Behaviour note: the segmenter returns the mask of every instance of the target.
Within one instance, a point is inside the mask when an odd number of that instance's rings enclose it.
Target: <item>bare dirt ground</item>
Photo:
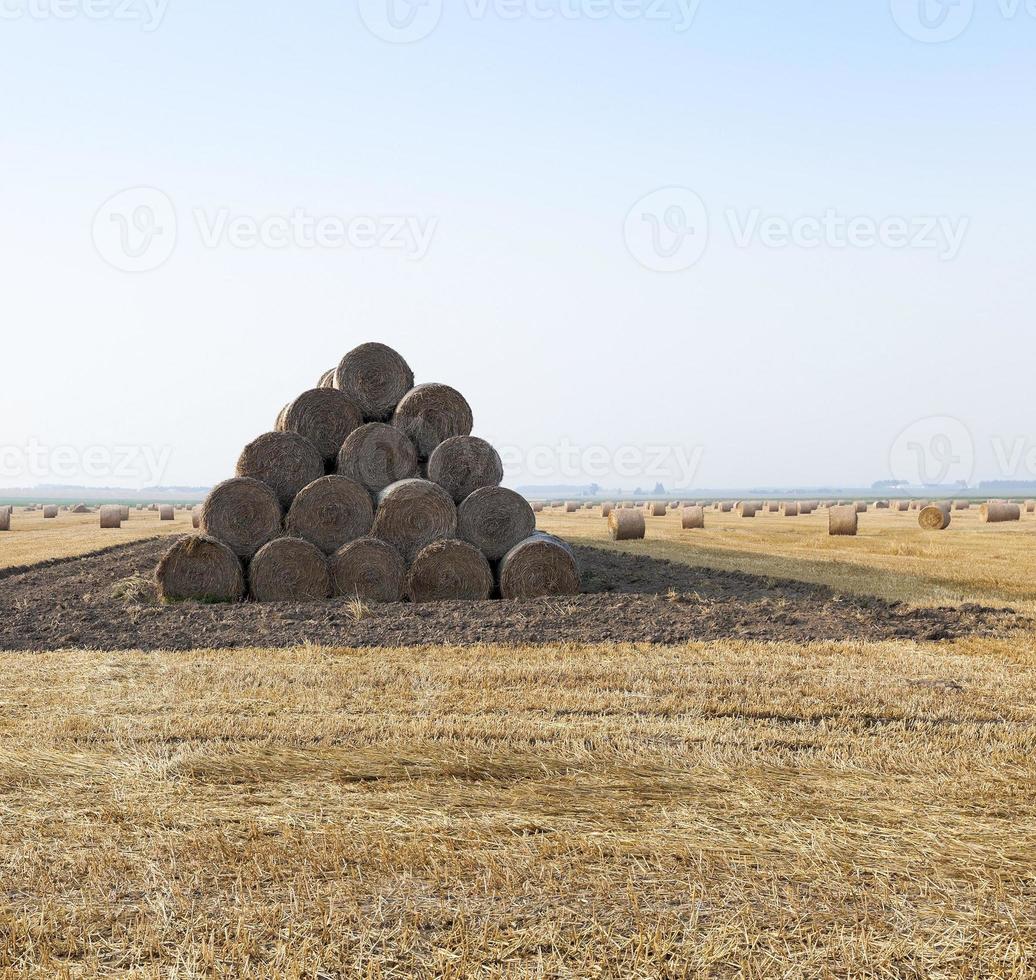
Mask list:
[[[947,640],[966,635],[993,635],[1023,622],[1013,613],[970,604],[922,609],[873,597],[839,594],[821,585],[693,566],[668,560],[585,547],[578,548],[585,595],[516,602],[452,602],[418,605],[403,603],[357,609],[349,602],[161,606],[155,600],[150,578],[169,540],[152,540],[120,546],[87,556],[60,559],[32,568],[0,571],[0,587],[7,609],[0,627],[0,649],[186,650],[194,648],[287,647],[303,644],[360,647],[383,646],[629,642],[675,643],[714,639],[768,640],[801,643],[822,640]]]

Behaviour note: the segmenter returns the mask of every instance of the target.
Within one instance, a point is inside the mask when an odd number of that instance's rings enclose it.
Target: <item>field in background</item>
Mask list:
[[[726,976],[1031,977],[1036,936],[1036,633],[938,643],[699,644],[436,648],[393,650],[206,650],[183,654],[60,652],[0,655],[5,681],[0,728],[0,972],[57,977],[301,977]],[[946,533],[922,533],[914,515],[863,514],[858,539],[827,539],[825,515],[789,519],[708,514],[705,532],[681,531],[676,515],[647,519],[648,540],[613,544],[597,511],[541,515],[540,526],[583,543],[928,602],[968,599],[1033,608],[1036,518],[994,528],[964,514]],[[24,536],[37,560],[93,550],[126,538],[187,530],[189,514],[170,524],[135,511],[124,531],[101,532],[93,513]]]
[[[0,569],[25,566],[57,558],[75,557],[116,545],[164,535],[190,532],[193,526],[190,511],[177,511],[175,521],[161,521],[157,512],[130,510],[130,520],[119,529],[100,529],[98,513],[76,515],[61,511],[56,519],[44,520],[41,511],[27,512],[17,508],[12,518],[11,531],[0,533]]]
[[[977,509],[953,513],[951,527],[939,533],[920,529],[916,512],[871,511],[861,515],[857,537],[829,537],[827,511],[791,518],[765,513],[748,519],[707,509],[705,530],[682,530],[677,510],[658,518],[646,517],[646,538],[642,541],[611,542],[599,507],[568,514],[556,509],[538,514],[538,526],[571,541],[726,570],[739,570],[760,575],[827,584],[839,590],[873,595],[922,606],[976,602],[994,605],[1010,605],[1022,611],[1036,612],[1036,515],[1024,514],[1020,522],[982,524]]]

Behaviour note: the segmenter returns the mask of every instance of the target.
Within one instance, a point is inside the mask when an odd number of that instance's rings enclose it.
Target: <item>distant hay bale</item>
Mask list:
[[[781,501],[772,500],[767,503],[766,508],[767,513],[779,513],[781,505]]]
[[[807,515],[811,514],[817,510],[819,506],[819,502],[814,500],[799,501],[799,509],[800,515]]]
[[[159,507],[159,516],[161,521],[171,521],[175,520],[175,512],[173,507],[169,505],[163,505]]]
[[[396,549],[386,542],[372,537],[364,537],[347,543],[331,557],[329,564],[333,595],[340,597],[357,597],[363,600],[381,603],[397,602],[402,600],[406,568],[403,558]]]
[[[122,508],[115,505],[102,505],[99,514],[100,529],[117,529],[121,528],[122,514]]]
[[[752,501],[740,501],[737,506],[737,513],[739,517],[746,518],[754,518],[761,507],[760,503]]]
[[[470,435],[473,425],[473,418],[470,406],[461,394],[450,386],[434,383],[418,385],[408,392],[398,404],[392,418],[392,424],[408,435],[414,442],[421,457],[427,459],[438,445],[450,438],[457,436]]]
[[[953,509],[957,511],[963,511],[970,510],[971,506],[970,501],[964,500],[956,500],[953,505]]]
[[[5,507],[0,508],[0,532],[9,532],[11,528],[11,516],[12,512],[10,507],[5,506]]]
[[[243,597],[245,590],[244,570],[241,561],[224,543],[207,536],[190,536],[178,540],[166,554],[157,568],[156,579],[160,598],[165,602],[193,601],[204,602],[235,602]]]
[[[245,447],[237,463],[236,476],[242,478],[252,478],[264,483],[274,491],[283,509],[287,510],[300,490],[325,474],[324,460],[317,448],[307,439],[294,432],[271,432],[260,436]]]
[[[703,529],[705,526],[705,511],[703,506],[685,506],[681,512],[681,523],[682,529]]]
[[[869,509],[869,507],[867,503],[863,501],[857,501],[852,505],[855,507],[858,514],[867,513]]]
[[[202,508],[200,504],[192,509],[192,527],[195,529],[200,529],[201,525],[201,520]]]
[[[320,378],[317,385],[318,388],[327,389],[335,388],[335,381],[336,369],[332,368],[323,374]]]
[[[203,533],[227,544],[239,559],[249,560],[266,544],[281,536],[283,515],[280,503],[274,491],[264,483],[251,478],[235,478],[216,485],[199,510],[200,526]]]
[[[888,501],[884,500],[877,500],[874,505],[875,509],[888,509],[889,505]]]
[[[333,554],[346,544],[369,534],[373,522],[374,512],[370,494],[363,486],[344,476],[331,475],[320,478],[301,490],[295,498],[285,520],[285,528],[288,535],[307,540],[328,555]]]
[[[829,536],[855,536],[858,531],[858,519],[859,511],[856,505],[834,506],[829,511]]]
[[[645,535],[646,526],[643,513],[636,509],[613,510],[608,519],[609,531],[612,539],[617,541],[624,540],[642,539]]]
[[[292,601],[297,602],[318,601],[328,599],[331,593],[331,581],[328,562],[323,552],[313,544],[299,538],[283,537],[266,544],[253,558],[249,567],[250,596],[258,602]]]
[[[733,508],[733,502],[729,501],[723,501],[718,504],[720,512],[724,513],[728,513],[732,512]]]
[[[531,507],[521,495],[507,488],[492,486],[478,489],[466,497],[457,510],[457,537],[475,546],[491,561],[499,560],[516,545],[534,534],[536,526],[536,519]]]
[[[85,514],[89,513],[89,508],[84,504],[77,504],[71,508],[70,513],[79,515],[80,514]],[[36,508],[32,508],[33,510]]]
[[[357,405],[366,421],[385,421],[392,417],[394,410],[414,385],[413,372],[402,356],[392,349],[380,343],[364,343],[346,354],[335,371],[334,386]]]
[[[664,517],[668,511],[665,502],[657,501],[649,504],[647,510],[649,516],[656,517]]]
[[[910,503],[906,500],[894,500],[891,510],[898,512],[906,512],[910,510]]]
[[[926,530],[943,530],[949,527],[951,520],[951,507],[947,504],[937,504],[926,507],[919,512],[918,520],[920,527]]]
[[[986,523],[995,523],[1017,521],[1021,519],[1021,507],[1017,504],[994,502],[988,502],[981,505],[980,512],[980,521]]]
[[[1029,499],[1024,502],[1024,509],[1026,513],[1036,513],[1036,500]]]
[[[579,502],[569,501],[564,504],[564,511],[567,513],[572,513],[577,512],[580,508]]]
[[[531,599],[546,596],[578,594],[581,584],[577,562],[572,548],[553,535],[541,533],[534,533],[511,548],[503,557],[499,566],[499,590],[502,599]]]
[[[54,505],[48,505],[43,507],[43,519],[54,519],[58,517],[58,507]]]
[[[797,502],[786,501],[781,503],[780,510],[780,515],[784,517],[799,517],[799,508]]]
[[[606,502],[601,505],[601,516],[607,518],[614,509],[616,509],[616,505],[611,502]]]
[[[453,600],[484,600],[491,596],[494,586],[493,574],[488,561],[479,549],[467,542],[455,539],[442,539],[430,543],[417,554],[406,576],[404,593],[414,602],[423,602]]]
[[[279,422],[278,431],[296,433],[308,440],[317,450],[325,462],[335,461],[348,436],[363,424],[363,417],[359,408],[341,391],[328,388],[317,388],[304,392],[288,406]]]
[[[120,510],[121,514],[121,521],[130,521],[130,506],[121,506]]]
[[[536,502],[531,505],[534,513],[541,513],[543,510],[543,504],[540,502]]]
[[[403,432],[386,423],[374,422],[363,425],[350,434],[342,445],[338,458],[338,473],[351,479],[365,487],[371,494],[377,494],[386,487],[401,480],[417,477],[419,472],[419,459],[415,445]]]
[[[383,490],[379,496],[371,535],[386,541],[398,550],[407,562],[412,562],[419,552],[434,541],[456,537],[457,510],[451,496],[437,484],[419,479],[408,479],[393,484]]]
[[[484,439],[468,435],[461,435],[446,439],[435,448],[428,459],[428,479],[438,484],[450,493],[456,503],[460,504],[468,495],[483,487],[498,487],[504,477],[504,471],[501,458],[495,448]]]

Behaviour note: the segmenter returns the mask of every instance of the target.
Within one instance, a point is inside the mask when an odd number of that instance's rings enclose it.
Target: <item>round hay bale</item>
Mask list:
[[[949,505],[943,504],[930,505],[919,512],[918,521],[920,527],[926,530],[943,530],[949,527],[951,520],[951,510]]]
[[[608,517],[609,532],[613,540],[623,540],[644,539],[646,528],[643,512],[636,509],[615,509]]]
[[[705,526],[705,509],[701,506],[689,506],[683,508],[681,512],[681,523],[682,529],[703,529]]]
[[[89,508],[87,508],[85,504],[77,504],[71,508],[70,513],[75,514],[84,514],[89,513]],[[31,510],[35,510],[35,508],[26,508]],[[157,506],[155,509],[157,510]]]
[[[729,501],[719,502],[719,510],[724,513],[730,513],[733,509],[733,502]]]
[[[58,507],[53,505],[46,505],[43,509],[43,519],[54,519],[58,517]]]
[[[874,503],[875,509],[884,510],[888,509],[889,505],[888,501],[883,500],[879,500]]]
[[[284,431],[284,421],[288,411],[291,407],[291,403],[287,403],[278,413],[274,427],[274,431]]]
[[[781,503],[780,512],[781,516],[786,517],[795,517],[799,516],[799,508],[796,502],[785,501]]]
[[[390,485],[380,493],[371,535],[387,542],[397,549],[409,564],[423,548],[437,540],[456,537],[457,511],[451,496],[437,484],[419,479],[407,479]]]
[[[543,504],[540,502],[535,502],[531,504],[534,513],[541,513],[543,510]]]
[[[953,509],[957,511],[965,511],[970,510],[971,506],[970,501],[964,500],[956,500],[953,505]]]
[[[175,520],[175,512],[173,507],[169,505],[163,505],[159,507],[159,516],[161,521],[171,521]]]
[[[869,505],[863,501],[856,501],[853,505],[856,509],[857,513],[867,513],[869,509]]]
[[[173,545],[160,562],[156,574],[159,595],[163,602],[195,601],[208,603],[240,601],[245,591],[245,577],[241,561],[226,544],[211,537],[202,535],[182,538]]]
[[[769,513],[779,513],[780,507],[781,505],[779,501],[769,501],[766,506],[766,511]]]
[[[251,478],[235,478],[219,484],[212,490],[199,510],[200,526],[203,533],[224,542],[241,559],[249,560],[265,545],[281,536],[283,515],[280,503],[274,491],[264,483]]]
[[[491,561],[499,560],[516,545],[535,533],[536,521],[532,508],[521,495],[507,488],[493,486],[481,488],[468,495],[460,505],[457,512],[457,537],[474,545]]]
[[[116,505],[102,505],[100,509],[99,518],[101,529],[117,529],[121,528],[122,516],[122,508]]]
[[[403,432],[385,423],[374,422],[362,425],[350,434],[341,447],[338,458],[338,473],[351,479],[363,486],[372,494],[376,494],[393,483],[418,476],[419,460],[416,448],[413,443]]]
[[[294,432],[272,432],[262,435],[245,447],[237,463],[236,475],[241,478],[251,478],[263,482],[274,491],[282,508],[287,511],[298,492],[325,474],[324,461],[319,451],[309,440]]]
[[[988,502],[981,505],[980,512],[980,521],[986,523],[995,523],[1017,521],[1021,519],[1021,510],[1019,505],[999,502]]]
[[[344,442],[351,433],[363,424],[363,417],[358,407],[342,392],[329,388],[317,388],[305,392],[287,407],[278,427],[279,431],[296,433],[312,443],[325,461],[330,462],[336,460]]]
[[[366,421],[384,421],[390,418],[397,406],[414,386],[413,372],[402,356],[388,346],[378,343],[365,343],[347,353],[336,369],[334,385],[358,406]]]
[[[910,509],[910,503],[906,500],[898,500],[894,502],[892,509],[897,512],[908,512]]]
[[[473,417],[470,407],[461,394],[451,387],[441,384],[423,384],[414,388],[405,395],[396,408],[391,423],[410,437],[414,442],[421,457],[427,459],[438,445],[451,437],[470,435],[473,425]]]
[[[564,509],[565,513],[572,513],[577,512],[580,508],[579,502],[569,501],[564,504]]]
[[[501,559],[498,574],[500,596],[504,599],[530,599],[545,596],[578,594],[581,586],[579,571],[574,553],[568,545],[555,536],[542,533],[535,533],[511,548]]]
[[[649,503],[647,507],[647,512],[649,516],[656,517],[664,517],[668,511],[665,502],[658,501]]]
[[[615,504],[611,502],[606,502],[601,505],[601,516],[607,518],[610,514],[615,508]]]
[[[121,521],[130,521],[130,510],[129,506],[120,506]]]
[[[811,500],[799,501],[799,509],[800,515],[807,515],[811,514],[817,510],[819,506],[819,501]]]
[[[858,529],[858,509],[855,504],[852,505],[836,506],[829,509],[829,535],[834,536],[856,536]]]
[[[331,475],[320,478],[301,490],[294,500],[285,520],[285,529],[289,535],[307,540],[329,556],[349,542],[367,535],[372,527],[374,512],[370,495],[364,487],[345,476]]]
[[[1025,501],[1024,505],[1024,509],[1026,513],[1036,513],[1036,500],[1030,499]]]
[[[326,600],[331,595],[331,581],[328,562],[323,552],[310,542],[297,538],[283,537],[266,544],[253,558],[249,567],[250,596],[258,602],[290,601],[301,602]]]
[[[335,381],[336,369],[333,368],[322,374],[318,382],[317,387],[323,389],[330,389],[335,387]]]
[[[471,436],[455,436],[445,440],[433,450],[428,460],[428,479],[440,485],[450,493],[456,503],[460,504],[468,495],[481,488],[500,486],[504,473],[501,458],[493,446],[482,438]]]
[[[761,503],[749,501],[742,501],[737,506],[737,515],[743,518],[754,518],[761,507]]]
[[[414,602],[453,600],[484,600],[491,596],[494,585],[492,570],[485,556],[475,547],[467,542],[454,539],[436,540],[423,548],[415,558],[406,576],[405,593]]]
[[[202,508],[200,504],[192,509],[192,527],[195,529],[200,529],[201,525]]]
[[[403,557],[387,542],[371,537],[363,537],[346,544],[333,555],[329,563],[333,595],[340,597],[357,597],[364,600],[381,603],[398,602],[402,599],[406,568]]]
[[[6,507],[0,508],[0,532],[9,532],[11,527],[11,508],[4,506]]]

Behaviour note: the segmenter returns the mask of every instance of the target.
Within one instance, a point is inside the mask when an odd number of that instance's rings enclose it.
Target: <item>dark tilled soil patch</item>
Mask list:
[[[666,561],[587,548],[577,549],[583,572],[585,595],[525,601],[455,602],[374,606],[357,622],[346,600],[308,604],[159,605],[149,585],[158,561],[171,542],[169,538],[132,544],[79,558],[49,563],[0,577],[0,650],[41,650],[54,648],[176,650],[199,648],[284,647],[308,642],[331,646],[407,646],[429,644],[532,644],[554,642],[643,642],[666,643],[715,639],[783,641],[914,639],[945,640],[964,635],[992,634],[1023,623],[1014,613],[971,605],[957,608],[918,609],[873,598],[840,595],[817,585],[691,567]]]

